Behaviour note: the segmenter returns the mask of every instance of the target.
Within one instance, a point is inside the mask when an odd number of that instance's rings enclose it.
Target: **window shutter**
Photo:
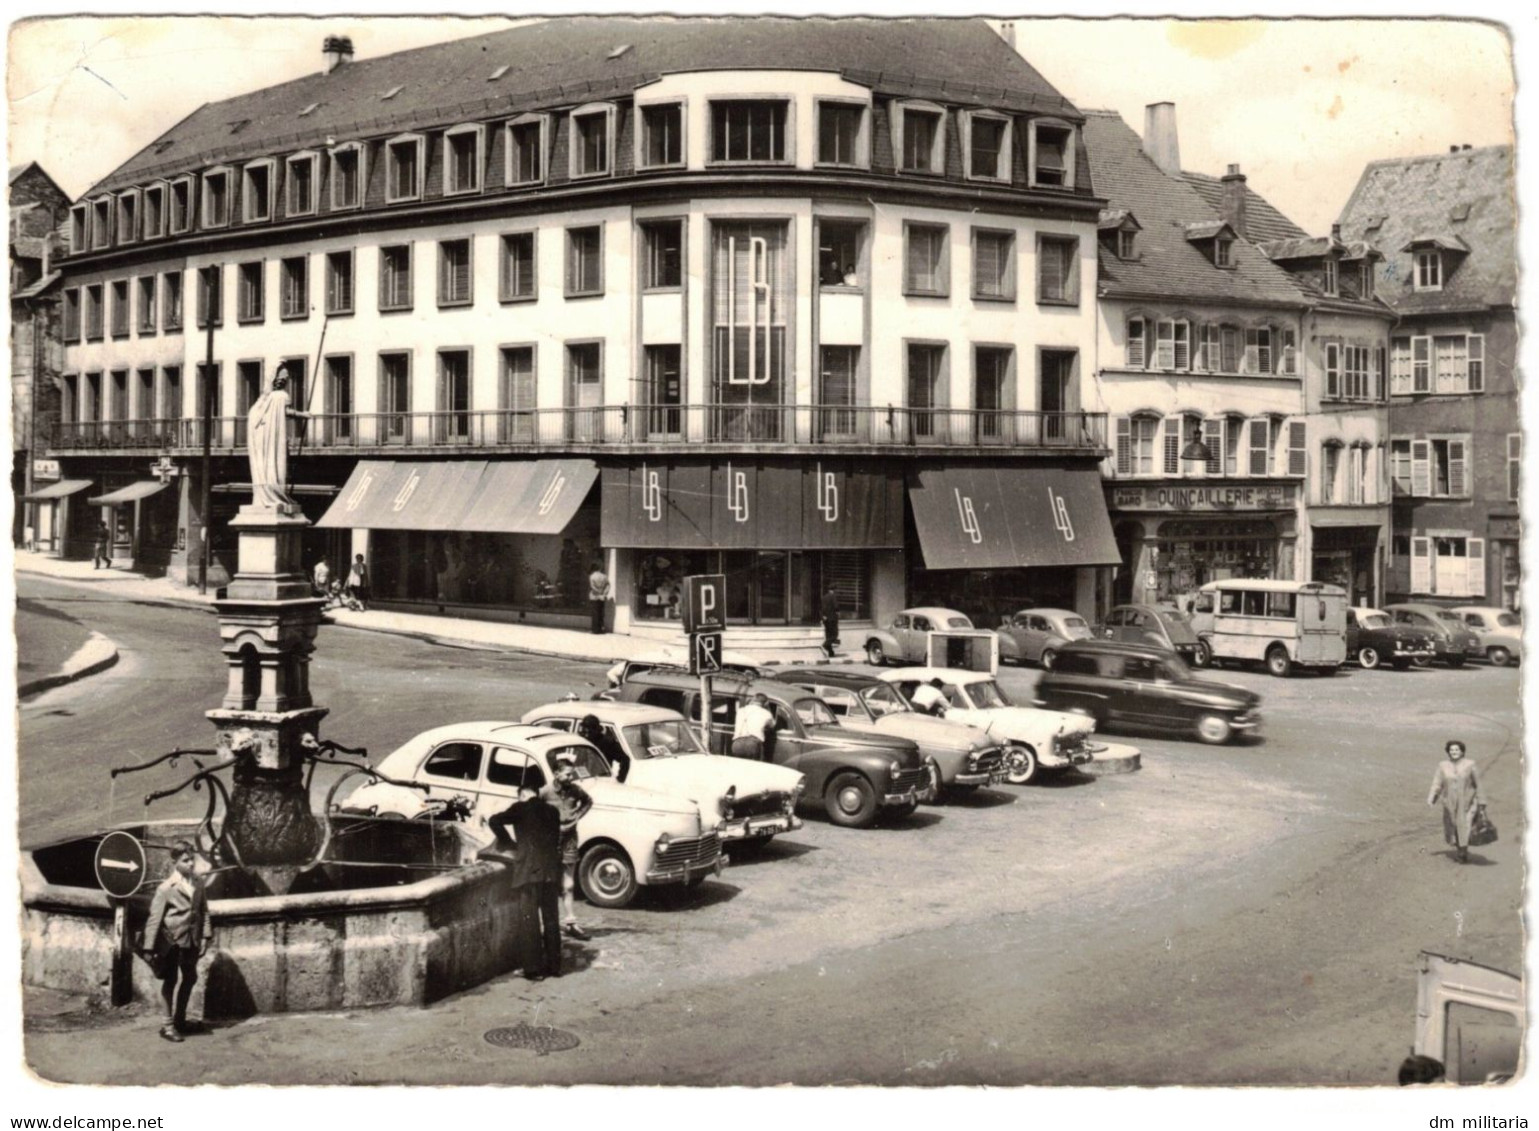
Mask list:
[[[1289,429],[1288,474],[1292,476],[1303,476],[1307,474],[1306,425],[1305,421],[1290,421]]]
[[[1191,368],[1190,345],[1190,325],[1186,322],[1175,322],[1174,327],[1174,367],[1179,370],[1187,370]]]
[[[1430,371],[1431,367],[1431,338],[1424,336],[1412,337],[1412,392],[1417,393],[1430,393],[1431,385]]]
[[[1341,396],[1340,383],[1340,346],[1334,343],[1329,343],[1326,347],[1326,396],[1334,398]]]
[[[1075,238],[1064,242],[1060,245],[1064,263],[1064,289],[1061,297],[1068,301],[1079,302],[1079,239]]]
[[[1509,500],[1515,500],[1519,499],[1521,480],[1521,455],[1522,437],[1520,433],[1508,434],[1506,446],[1507,451],[1508,495]]]
[[[1282,332],[1282,372],[1289,375],[1297,374],[1296,345],[1295,330],[1285,328]]]
[[[1484,335],[1473,334],[1468,336],[1467,355],[1467,386],[1469,392],[1483,392],[1484,350]]]
[[[1246,373],[1259,373],[1259,344],[1256,329],[1246,329],[1245,334],[1245,343],[1242,364],[1242,371]]]
[[[1065,268],[1065,256],[1061,245],[1055,241],[1044,241],[1041,246],[1039,257],[1039,276],[1038,299],[1062,299],[1068,296],[1068,274]]]
[[[1163,443],[1164,457],[1164,475],[1179,475],[1181,468],[1180,453],[1183,441],[1181,431],[1183,418],[1178,416],[1165,418]]]
[[[1431,495],[1431,443],[1426,440],[1413,440],[1411,446],[1411,496],[1416,497],[1426,497]]]
[[[1154,368],[1163,369],[1171,369],[1174,365],[1174,322],[1162,320],[1155,323]]]
[[[1430,538],[1423,536],[1411,538],[1411,582],[1410,587],[1413,593],[1428,593],[1432,592],[1431,577],[1431,553]]]
[[[1129,320],[1127,326],[1127,346],[1126,363],[1129,368],[1143,368],[1145,364],[1145,332],[1146,324],[1143,319],[1135,318]]]
[[[1449,494],[1453,497],[1463,497],[1469,494],[1467,458],[1467,444],[1461,440],[1448,440],[1449,481]]]
[[[1221,475],[1223,468],[1223,432],[1224,420],[1217,418],[1204,419],[1202,426],[1203,443],[1208,448],[1209,457],[1205,465],[1207,475]]]
[[[1127,476],[1132,474],[1132,440],[1131,419],[1127,417],[1121,417],[1117,419],[1116,430],[1116,474],[1120,476]]]
[[[979,233],[975,240],[974,290],[977,295],[1000,296],[1005,292],[1002,286],[1003,273],[1002,260],[1003,242],[1000,237],[992,233]]]
[[[1467,542],[1467,555],[1466,559],[1467,579],[1466,591],[1468,596],[1484,596],[1486,592],[1485,577],[1486,568],[1485,539],[1469,538]]]
[[[1250,441],[1249,448],[1249,474],[1255,476],[1263,476],[1268,474],[1268,466],[1270,421],[1264,418],[1250,421],[1249,426]]]
[[[1221,355],[1219,327],[1214,324],[1203,324],[1202,329],[1202,337],[1203,343],[1200,361],[1201,368],[1207,372],[1219,372],[1221,368]]]

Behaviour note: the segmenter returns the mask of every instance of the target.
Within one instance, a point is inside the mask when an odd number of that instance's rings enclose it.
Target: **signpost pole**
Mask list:
[[[700,688],[702,743],[707,751],[711,752],[711,680],[709,674],[703,671],[700,674]],[[693,651],[693,639],[690,645]]]
[[[129,1005],[132,999],[132,954],[129,944],[129,934],[127,928],[127,903],[115,899],[113,917],[113,952],[110,982],[110,999],[113,1006]]]

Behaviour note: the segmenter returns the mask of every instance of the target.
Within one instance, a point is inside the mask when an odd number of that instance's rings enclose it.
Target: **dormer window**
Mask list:
[[[1071,124],[1049,120],[1035,120],[1031,122],[1028,159],[1030,184],[1035,186],[1074,188],[1075,149],[1075,130]]]
[[[683,134],[684,126],[684,104],[676,101],[638,107],[639,125],[637,151],[637,167],[644,169],[666,168],[681,166],[684,162]]]
[[[596,104],[574,110],[571,115],[570,176],[574,178],[605,176],[611,172],[611,155],[613,150],[614,108],[607,104]]]
[[[361,145],[356,142],[330,149],[330,208],[334,211],[358,208],[362,205],[364,176],[364,153]]]
[[[1224,236],[1220,236],[1214,240],[1214,265],[1221,268],[1230,268],[1234,267],[1233,254],[1233,239]]]
[[[1367,260],[1359,265],[1359,292],[1362,299],[1366,300],[1374,298],[1374,283],[1375,269],[1372,260]]]
[[[142,217],[141,221],[142,238],[146,240],[158,239],[165,235],[166,215],[166,187],[163,182],[146,187],[143,191]]]
[[[868,109],[863,103],[826,100],[818,100],[817,104],[818,134],[817,164],[851,167],[864,167],[869,166]]]
[[[1119,259],[1131,260],[1136,257],[1136,230],[1123,229],[1116,232],[1116,253]]]
[[[273,207],[272,196],[276,163],[270,159],[246,165],[243,171],[242,200],[242,219],[246,224],[271,220]]]
[[[782,162],[787,160],[786,129],[789,104],[783,100],[714,100],[710,105],[711,131],[711,147],[710,160],[717,163],[757,162]]]
[[[903,103],[897,105],[898,151],[900,155],[900,170],[907,173],[940,174],[944,171],[944,137],[945,111],[939,106],[927,103]]]
[[[393,203],[418,200],[422,194],[423,158],[423,139],[420,135],[402,135],[386,143],[386,203]]]
[[[1442,254],[1436,250],[1420,251],[1415,254],[1414,287],[1415,291],[1440,291],[1442,287]]]
[[[135,242],[139,235],[139,210],[140,192],[133,188],[120,194],[117,201],[117,225],[118,243],[123,244]]]
[[[92,202],[91,221],[92,249],[103,249],[111,246],[112,230],[112,201],[110,197],[105,197]]]
[[[965,144],[967,159],[966,175],[973,179],[1004,181],[1010,180],[1012,124],[1007,117],[979,112],[970,112],[964,116]]]
[[[318,153],[300,153],[288,158],[286,164],[286,189],[285,212],[288,216],[313,215],[317,210]]]
[[[169,202],[169,230],[173,235],[187,232],[191,227],[193,219],[194,193],[194,183],[191,176],[181,178],[171,183]]]
[[[543,181],[545,174],[545,162],[547,119],[546,115],[524,115],[509,122],[506,128],[507,151],[506,164],[506,183],[510,186],[537,184]]]
[[[210,170],[204,174],[202,181],[201,224],[203,228],[227,227],[230,221],[230,203],[232,170],[224,168]]]
[[[70,243],[71,253],[80,254],[89,250],[89,210],[86,204],[79,204],[71,207],[70,214]]]
[[[482,188],[483,148],[484,129],[479,125],[466,125],[453,128],[445,133],[445,195],[479,192]]]
[[[1338,262],[1332,257],[1327,256],[1322,263],[1323,272],[1322,281],[1322,288],[1325,295],[1334,297],[1338,295]]]

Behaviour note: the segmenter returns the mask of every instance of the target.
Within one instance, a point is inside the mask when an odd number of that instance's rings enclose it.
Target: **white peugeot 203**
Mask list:
[[[572,755],[575,780],[594,802],[578,823],[579,858],[577,880],[587,900],[600,907],[622,907],[632,902],[641,886],[684,885],[692,887],[721,872],[720,836],[711,821],[702,820],[700,806],[690,799],[619,781],[599,749],[565,730],[508,722],[487,721],[454,724],[422,732],[380,761],[374,769],[392,782],[374,781],[355,789],[341,804],[341,811],[412,819],[445,807],[466,813],[470,831],[489,843],[492,838],[486,818],[509,807],[521,787],[540,789],[554,778],[557,755]]]

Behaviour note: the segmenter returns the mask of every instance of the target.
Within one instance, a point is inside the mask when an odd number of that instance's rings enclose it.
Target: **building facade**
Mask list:
[[[1099,363],[1086,403],[1110,414],[1114,450],[1106,466],[1106,491],[1124,566],[1113,589],[1117,601],[1169,601],[1211,580],[1237,576],[1319,580],[1343,585],[1363,605],[1380,599],[1389,537],[1385,371],[1390,311],[1362,286],[1374,249],[1343,244],[1337,236],[1312,240],[1249,188],[1236,165],[1221,179],[1181,171],[1173,104],[1150,105],[1142,138],[1114,113],[1087,111],[1086,135],[1095,185],[1109,203],[1099,220],[1100,298]]]
[[[1387,253],[1377,272],[1378,292],[1398,314],[1390,345],[1391,470],[1394,488],[1394,538],[1389,587],[1391,599],[1518,607],[1521,577],[1519,495],[1522,450],[1517,363],[1515,188],[1511,147],[1459,147],[1443,155],[1370,162],[1339,219],[1350,238],[1371,239]]]
[[[585,610],[588,572],[601,561],[616,585],[616,630],[674,635],[682,576],[726,573],[732,624],[763,639],[811,640],[820,591],[833,585],[847,619],[878,618],[934,594],[985,618],[1020,600],[1091,609],[1117,557],[1096,476],[1108,448],[1105,417],[1082,402],[1096,344],[1096,198],[1079,113],[982,21],[557,20],[371,60],[353,61],[348,41],[328,38],[324,73],[198,110],[92,189],[72,210],[62,295],[66,358],[57,457],[128,530],[135,562],[195,578],[208,523],[216,584],[231,563],[222,528],[243,499],[245,414],[283,362],[299,377],[294,402],[311,413],[290,445],[293,492],[317,523],[309,557],[367,555],[377,600],[455,614],[561,621]],[[210,448],[212,507],[201,513],[201,449]]]

